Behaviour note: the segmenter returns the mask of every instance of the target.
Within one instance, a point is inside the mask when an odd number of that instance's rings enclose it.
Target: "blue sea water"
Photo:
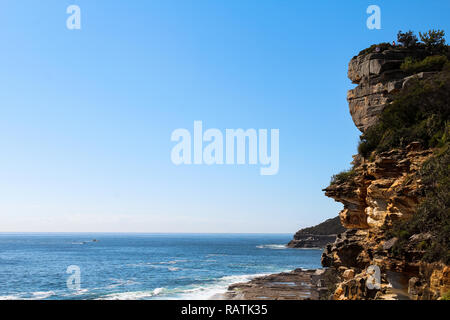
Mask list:
[[[63,234],[35,234],[1,233],[0,238],[0,299],[208,299],[218,293],[223,293],[231,283],[247,281],[258,275],[287,271],[297,268],[320,268],[321,250],[309,249],[289,249],[284,246],[293,236],[288,234],[92,234],[85,233]],[[78,266],[80,271],[80,287],[75,289],[67,286],[67,279],[72,275],[67,273],[67,268],[72,265]]]

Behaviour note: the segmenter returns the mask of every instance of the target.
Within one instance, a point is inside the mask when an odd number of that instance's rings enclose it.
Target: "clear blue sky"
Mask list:
[[[438,28],[450,31],[450,1],[291,1],[239,0],[159,1],[3,0],[0,5],[0,183],[0,231],[223,232],[295,232],[298,228],[315,224],[338,214],[341,206],[323,195],[322,189],[328,185],[331,175],[347,168],[356,150],[359,133],[351,121],[345,94],[353,86],[346,77],[348,61],[362,49],[374,43],[394,40],[398,29],[421,31]],[[170,160],[171,132],[179,127],[192,130],[193,120],[202,120],[205,128],[280,128],[280,171],[276,176],[259,176],[259,166],[174,166]],[[371,4],[380,5],[382,15],[382,30],[368,30],[366,8]],[[72,3],[81,7],[81,30],[68,30],[66,9]]]

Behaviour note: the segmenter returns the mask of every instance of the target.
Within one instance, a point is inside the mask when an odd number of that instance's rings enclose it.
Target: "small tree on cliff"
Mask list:
[[[439,50],[445,47],[445,41],[444,37],[445,35],[445,31],[443,30],[434,30],[434,29],[424,33],[419,32],[419,35],[421,40],[425,45],[426,49]]]
[[[416,35],[414,35],[413,31],[410,30],[410,31],[404,33],[400,30],[397,35],[397,42],[401,44],[405,47],[408,48],[415,47],[418,41],[418,39]]]

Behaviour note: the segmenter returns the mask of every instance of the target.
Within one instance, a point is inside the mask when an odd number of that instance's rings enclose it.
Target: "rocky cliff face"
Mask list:
[[[419,59],[424,56],[424,52],[420,50],[413,51],[389,49],[381,52],[362,55],[353,57],[349,63],[348,76],[353,83],[358,85],[353,89],[348,91],[347,98],[351,115],[355,124],[360,131],[364,132],[371,126],[375,124],[379,116],[387,104],[392,101],[392,95],[402,89],[413,77],[425,78],[430,76],[433,72],[423,72],[412,76],[408,76],[400,70],[400,66],[407,56],[411,56]]]
[[[396,219],[407,218],[414,213],[419,200],[420,188],[420,182],[414,178],[417,171],[423,163],[432,154],[432,150],[422,150],[420,144],[412,143],[404,150],[396,149],[376,155],[375,159],[371,160],[364,159],[358,155],[354,157],[353,161],[355,176],[347,181],[331,185],[324,190],[326,195],[344,204],[344,208],[340,213],[341,224],[346,228],[369,229],[383,229],[390,226],[392,221]]]
[[[450,290],[450,268],[442,263],[428,264],[419,262],[422,253],[417,244],[426,238],[428,234],[419,234],[410,239],[411,247],[405,259],[398,259],[392,256],[390,250],[397,240],[387,236],[393,222],[399,219],[407,219],[415,213],[422,196],[421,180],[415,175],[421,166],[432,154],[433,150],[425,149],[418,143],[411,143],[406,149],[395,149],[375,155],[370,159],[365,159],[358,155],[354,156],[352,173],[347,176],[345,180],[337,181],[324,190],[326,195],[343,204],[345,208],[339,213],[341,223],[348,230],[338,236],[337,240],[326,247],[322,256],[322,265],[337,271],[336,285],[332,299],[437,299]],[[406,77],[398,67],[407,55],[421,55],[421,52],[410,53],[405,50],[386,50],[355,57],[349,63],[348,77],[358,86],[348,92],[348,99],[350,112],[356,126],[363,132],[376,123],[382,111],[392,100],[392,95],[406,86],[412,77],[426,78],[432,73],[421,73]],[[381,271],[381,284],[379,288],[369,289],[366,282],[370,279],[367,267],[377,265]]]

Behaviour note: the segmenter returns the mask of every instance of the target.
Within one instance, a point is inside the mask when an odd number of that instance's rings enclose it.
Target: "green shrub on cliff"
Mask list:
[[[421,40],[424,44],[426,48],[428,48],[432,50],[439,50],[443,49],[445,45],[445,41],[444,37],[445,35],[445,31],[443,30],[434,30],[434,29],[424,33],[419,32],[419,35]]]
[[[410,48],[416,46],[418,39],[416,35],[414,35],[414,32],[410,30],[410,31],[404,33],[401,31],[398,32],[397,37],[397,42],[407,48]]]
[[[443,300],[450,300],[450,291],[449,291],[445,293],[441,298]]]
[[[370,53],[376,52],[376,48],[379,48],[381,52],[382,51],[393,48],[392,47],[392,45],[390,43],[384,42],[383,43],[371,45],[371,46],[365,49],[361,50],[358,54],[359,55],[364,55]]]
[[[391,250],[395,257],[403,257],[408,249],[409,242],[412,235],[419,234],[430,234],[429,240],[419,242],[415,248],[424,251],[422,259],[428,262],[435,262],[440,261],[450,265],[450,147],[447,145],[441,149],[439,153],[425,163],[419,172],[419,177],[424,187],[424,199],[419,205],[416,213],[408,220],[395,222],[389,235],[399,238]]]
[[[413,57],[407,57],[402,64],[400,68],[404,71],[408,73],[413,74],[421,72],[436,71],[441,71],[444,66],[448,61],[447,57],[442,55],[436,55],[432,56],[429,56],[424,59],[420,61],[416,61]]]
[[[362,136],[358,147],[358,151],[363,157],[368,158],[373,151],[378,152],[386,151],[398,147],[402,148],[414,141],[420,141],[424,147],[438,147],[443,145],[447,142],[449,137],[450,105],[450,65],[447,63],[442,71],[431,78],[426,80],[413,80],[410,85],[395,96],[393,102],[384,109],[377,124],[368,129]]]
[[[332,176],[331,180],[330,185],[335,184],[350,182],[352,181],[352,180],[356,175],[356,173],[352,167],[351,169],[343,171],[339,173]]]
[[[407,221],[402,220],[394,222],[392,230],[388,232],[388,237],[398,237],[397,241],[390,251],[394,257],[408,259],[408,254],[415,250],[423,252],[422,261],[435,262],[439,261],[449,264],[450,260],[450,64],[447,57],[443,55],[426,57],[420,61],[416,61],[411,58],[406,59],[401,67],[405,72],[415,73],[423,71],[440,71],[426,80],[411,80],[406,87],[393,97],[393,102],[384,109],[377,124],[371,127],[361,136],[361,140],[358,146],[358,151],[363,157],[368,158],[375,153],[388,151],[394,148],[404,148],[413,141],[418,141],[426,148],[436,148],[435,155],[424,164],[417,174],[424,187],[421,202],[417,208],[417,212]],[[424,236],[417,241],[413,241],[411,237],[420,234]]]
[[[449,48],[446,44],[444,36],[445,36],[445,30],[430,30],[423,33],[419,32],[420,42],[414,32],[412,31],[403,32],[400,30],[397,35],[397,46],[387,42],[372,45],[369,47],[360,51],[358,55],[363,55],[376,52],[376,49],[379,48],[381,52],[388,49],[403,50],[419,49],[422,50],[424,55],[446,54],[448,56],[449,52]]]

